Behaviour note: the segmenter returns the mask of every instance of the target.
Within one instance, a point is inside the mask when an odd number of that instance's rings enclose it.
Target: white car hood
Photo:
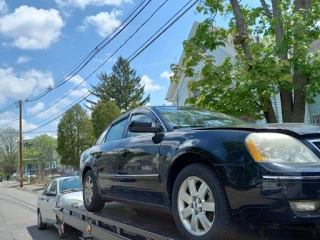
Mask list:
[[[64,205],[74,206],[75,207],[82,205],[83,205],[83,192],[81,191],[76,191],[78,192],[62,193],[60,198],[58,202],[58,206],[60,207]]]

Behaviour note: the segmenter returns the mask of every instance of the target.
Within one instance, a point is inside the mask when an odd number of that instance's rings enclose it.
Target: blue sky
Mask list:
[[[23,0],[0,0],[0,110],[17,100],[30,98],[65,76],[67,71],[85,56],[113,30],[121,21],[141,0],[49,0],[45,1]],[[134,61],[130,64],[142,78],[142,84],[145,84],[145,93],[151,95],[150,105],[158,105],[167,104],[164,99],[169,85],[170,64],[178,61],[182,51],[182,43],[188,36],[194,21],[201,21],[205,18],[199,14],[195,14],[195,8],[193,8]],[[164,0],[153,0],[141,14],[111,43],[104,49],[74,78],[37,101],[25,104],[23,108],[23,125],[24,131],[31,130],[44,123],[47,119],[55,114],[85,93],[90,85],[99,83],[95,74],[58,104],[44,112],[34,117],[28,117],[44,109],[70,91],[82,79],[86,77],[136,30]],[[112,65],[118,56],[128,57],[163,24],[188,1],[184,0],[169,0],[159,12],[106,64],[97,73],[104,71],[109,73]],[[59,118],[51,123],[31,133],[24,135],[28,138],[45,133],[56,136],[56,130]],[[0,127],[10,122],[12,127],[18,127],[18,122],[12,122],[18,115],[18,108],[0,115]],[[220,26],[226,22],[220,21]]]

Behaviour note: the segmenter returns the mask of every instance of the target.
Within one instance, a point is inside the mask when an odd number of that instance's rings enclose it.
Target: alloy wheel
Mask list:
[[[93,180],[91,176],[88,176],[85,183],[85,200],[87,205],[90,205],[92,201],[93,197]]]
[[[210,188],[206,182],[200,178],[195,176],[190,176],[184,180],[180,187],[178,194],[177,205],[180,219],[184,226],[188,232],[195,236],[203,236],[209,232],[214,222],[215,216],[215,203],[212,192]]]

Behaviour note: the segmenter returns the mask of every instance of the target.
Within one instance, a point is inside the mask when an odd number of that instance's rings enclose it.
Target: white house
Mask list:
[[[186,77],[183,72],[179,72],[178,75],[179,80],[178,83],[171,83],[167,92],[165,99],[170,102],[174,105],[182,106],[185,105],[186,99],[193,96],[197,96],[200,92],[192,92],[188,90],[188,81],[197,81],[199,78],[199,73],[204,66],[204,62],[202,61],[194,68],[195,72],[195,77]],[[210,51],[206,50],[206,54],[213,55],[217,65],[221,64],[226,58],[231,57],[235,62],[235,57],[236,53],[234,47],[230,39],[225,41],[225,46],[218,46],[214,51]],[[314,104],[306,104],[305,119],[305,123],[320,123],[320,96],[316,96]],[[282,112],[281,107],[280,94],[278,94],[270,99],[272,102],[278,122],[282,123]],[[191,39],[194,35],[199,24],[198,22],[194,22],[194,23],[187,39]],[[178,65],[179,69],[183,69],[183,60],[186,54],[183,52],[179,60]],[[312,44],[311,49],[312,52],[316,49],[320,49],[320,41],[317,41]],[[262,123],[266,121],[262,120],[260,121],[256,121]],[[213,31],[215,29],[213,26]]]

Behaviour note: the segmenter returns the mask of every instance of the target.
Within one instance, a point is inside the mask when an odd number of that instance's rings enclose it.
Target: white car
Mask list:
[[[35,174],[30,173],[26,173],[25,175],[24,173],[24,177],[28,179],[33,178],[37,177],[36,176]]]
[[[58,178],[49,183],[45,189],[42,193],[38,198],[37,205],[37,211],[38,217],[37,221],[38,229],[42,230],[46,228],[48,224],[53,224],[57,222],[57,218],[55,213],[53,209],[56,207],[60,207],[66,205],[77,207],[83,204],[82,186],[79,176],[73,176],[71,177],[64,177]],[[60,230],[58,234],[61,234]]]
[[[20,174],[19,173],[15,173],[11,176],[14,178],[20,177]]]

